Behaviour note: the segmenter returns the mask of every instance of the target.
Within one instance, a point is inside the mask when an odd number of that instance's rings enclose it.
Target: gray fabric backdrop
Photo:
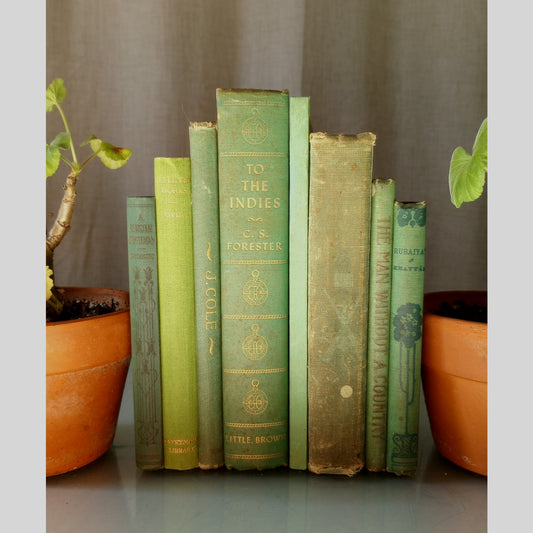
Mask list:
[[[73,228],[55,255],[58,285],[91,285],[128,289],[125,199],[128,195],[153,195],[153,158],[159,156],[188,156],[188,121],[216,120],[215,91],[217,87],[288,89],[293,96],[310,95],[312,130],[339,133],[374,132],[377,136],[374,160],[374,177],[396,178],[398,200],[426,200],[428,204],[426,291],[487,287],[487,197],[456,209],[449,200],[447,176],[450,155],[457,144],[470,151],[477,128],[487,113],[487,6],[484,0],[198,0],[68,0],[47,0],[46,53],[47,85],[56,77],[63,77],[68,92],[64,107],[75,139],[81,143],[89,133],[134,150],[130,161],[123,169],[111,171],[94,161],[80,177]],[[47,229],[57,211],[65,168],[47,181]],[[51,141],[61,124],[51,114],[47,121],[47,142]]]

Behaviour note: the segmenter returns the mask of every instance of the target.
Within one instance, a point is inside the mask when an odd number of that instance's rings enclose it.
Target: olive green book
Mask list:
[[[223,405],[225,466],[237,469],[268,469],[288,464],[288,286],[289,140],[289,95],[287,91],[216,89],[218,138],[222,331]]]
[[[203,469],[213,469],[223,466],[222,388],[221,367],[220,273],[219,232],[217,135],[216,124],[211,122],[194,122],[189,125],[189,133],[191,165],[194,265],[195,281],[196,329],[198,396],[198,427],[199,467]]]
[[[309,230],[308,289],[308,433],[308,469],[315,473],[354,475],[364,467],[367,341],[368,327],[368,296],[372,175],[375,134],[363,133],[356,135],[335,135],[324,133],[310,133]]]
[[[131,360],[134,419],[135,455],[137,467],[144,470],[154,470],[163,468],[163,433],[161,397],[161,379],[159,325],[159,308],[157,262],[157,243],[155,209],[155,199],[152,195],[143,197],[128,197],[126,207],[127,224],[129,289],[130,295],[130,321],[132,356]]]
[[[386,445],[387,439],[386,424],[387,420],[389,335],[390,318],[391,276],[392,250],[393,217],[396,188],[396,182],[392,179],[375,178],[372,183],[371,229],[369,292],[367,377],[365,466],[370,471],[386,471]]]
[[[289,188],[289,369],[289,425],[290,429],[289,448],[289,465],[291,469],[307,470],[307,282],[309,169],[310,97],[290,97],[289,167],[290,171]]]
[[[404,476],[415,475],[418,463],[418,441],[423,313],[426,237],[426,203],[422,201],[405,203],[396,201],[394,205],[390,332],[389,351],[388,407],[387,430],[387,471]]]
[[[167,469],[185,470],[198,467],[198,413],[195,316],[195,299],[193,253],[190,158],[176,158],[156,157],[154,161],[154,186],[156,202],[156,214],[160,315],[160,331],[164,462]]]

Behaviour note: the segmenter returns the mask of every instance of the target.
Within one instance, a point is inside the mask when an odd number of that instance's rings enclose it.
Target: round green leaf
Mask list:
[[[132,150],[127,148],[117,147],[91,135],[89,142],[93,151],[107,168],[114,169],[120,168],[127,162],[131,155]]]
[[[56,172],[60,162],[60,156],[59,149],[55,146],[46,145],[46,177],[50,177]]]
[[[46,93],[46,112],[52,111],[55,105],[61,103],[64,99],[66,95],[66,89],[63,82],[62,78],[57,78],[48,86]]]
[[[71,147],[70,146],[71,139],[70,136],[67,132],[62,132],[57,135],[50,145],[51,146],[56,147],[59,149],[66,150]]]
[[[487,145],[487,119],[485,119],[481,125],[475,140],[472,155],[468,154],[464,148],[460,147],[456,148],[452,155],[449,171],[449,184],[451,200],[456,207],[460,207],[463,202],[473,201],[481,196],[485,183],[488,166]]]

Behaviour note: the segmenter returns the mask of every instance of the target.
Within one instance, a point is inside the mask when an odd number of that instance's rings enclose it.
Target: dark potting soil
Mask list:
[[[437,315],[466,320],[487,323],[487,306],[484,306],[476,304],[468,304],[465,302],[460,300],[456,300],[451,304],[447,302],[442,302],[439,308],[434,310]]]
[[[106,314],[120,310],[119,309],[119,302],[112,300],[109,302],[104,303],[87,300],[76,299],[72,301],[68,301],[64,303],[63,311],[57,321],[61,321],[92,317]]]

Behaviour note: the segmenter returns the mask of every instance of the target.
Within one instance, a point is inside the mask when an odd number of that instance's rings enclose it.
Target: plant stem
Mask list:
[[[52,261],[53,252],[58,245],[69,230],[75,202],[76,198],[76,181],[80,170],[73,169],[67,177],[64,187],[64,193],[56,219],[46,238],[46,246],[47,262],[48,266],[53,267],[48,263]]]
[[[70,140],[70,146],[73,159],[74,167],[78,166],[77,158],[74,147],[74,144],[72,140],[72,136],[67,122],[66,117],[60,105],[56,102],[56,106],[62,118],[65,128],[65,129],[69,136]]]

